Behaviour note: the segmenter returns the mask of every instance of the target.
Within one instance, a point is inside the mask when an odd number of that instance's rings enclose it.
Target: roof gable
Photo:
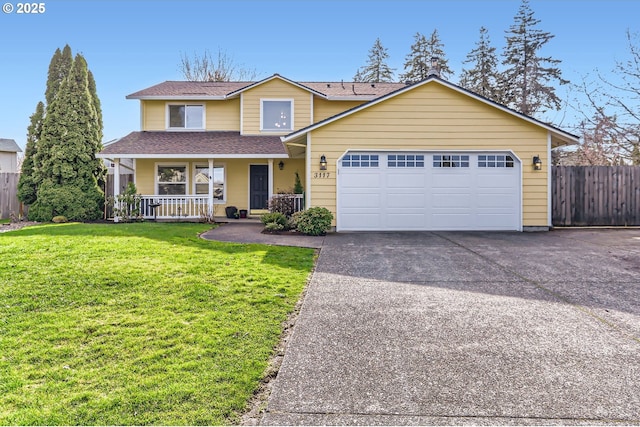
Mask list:
[[[456,92],[479,101],[487,105],[507,113],[522,120],[526,121],[549,131],[558,139],[566,143],[577,143],[579,139],[578,137],[555,127],[523,114],[511,109],[451,83],[432,75],[426,79],[416,83],[401,88],[363,104],[321,121],[281,137],[282,141],[286,143],[297,139],[311,131],[366,109],[407,92],[411,91],[428,84],[439,84]]]

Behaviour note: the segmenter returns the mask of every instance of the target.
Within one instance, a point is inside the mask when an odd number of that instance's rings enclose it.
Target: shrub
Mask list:
[[[271,212],[273,213],[268,213],[261,216],[261,222],[265,225],[265,231],[273,231],[288,230],[288,220],[286,216],[281,213],[277,212]]]
[[[68,221],[66,217],[62,215],[59,215],[52,218],[52,222],[57,223],[65,223]]]
[[[142,200],[142,196],[137,193],[137,189],[134,183],[130,182],[129,183],[124,193],[120,194],[115,198],[110,196],[107,204],[113,208],[113,214],[118,217],[120,221],[126,222],[138,220],[142,220],[143,216],[141,206]]]
[[[314,207],[301,212],[296,216],[297,230],[303,234],[315,236],[326,234],[326,232],[330,230],[333,216],[329,210],[323,207]]]
[[[296,170],[295,175],[294,187],[293,192],[296,194],[303,194],[304,190],[304,189],[302,185],[300,177],[298,172]]]

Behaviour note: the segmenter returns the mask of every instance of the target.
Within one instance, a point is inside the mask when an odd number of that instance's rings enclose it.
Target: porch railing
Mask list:
[[[209,214],[209,200],[207,195],[178,195],[174,196],[146,195],[142,195],[140,208],[143,218],[148,219],[197,219]],[[273,198],[284,198],[290,200],[293,212],[304,211],[304,194],[274,194]]]
[[[208,196],[198,195],[165,196],[153,195],[142,195],[142,199],[141,206],[142,214],[145,219],[189,219],[200,218],[204,215],[208,215],[209,205]]]

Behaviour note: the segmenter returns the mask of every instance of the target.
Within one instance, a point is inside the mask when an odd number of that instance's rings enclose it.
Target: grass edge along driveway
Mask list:
[[[236,423],[259,384],[288,314],[292,311],[312,271],[315,255],[312,249],[213,242],[200,239],[197,235],[211,227],[204,224],[164,223],[133,224],[70,224],[33,226],[0,235],[0,425],[211,425]]]

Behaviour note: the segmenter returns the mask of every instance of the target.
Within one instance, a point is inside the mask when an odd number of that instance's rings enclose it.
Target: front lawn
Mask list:
[[[281,331],[281,325],[299,298],[315,260],[313,249],[209,242],[197,237],[208,225],[144,223],[140,224],[69,224],[36,226],[0,234],[0,425],[209,425],[235,423],[258,385]]]

